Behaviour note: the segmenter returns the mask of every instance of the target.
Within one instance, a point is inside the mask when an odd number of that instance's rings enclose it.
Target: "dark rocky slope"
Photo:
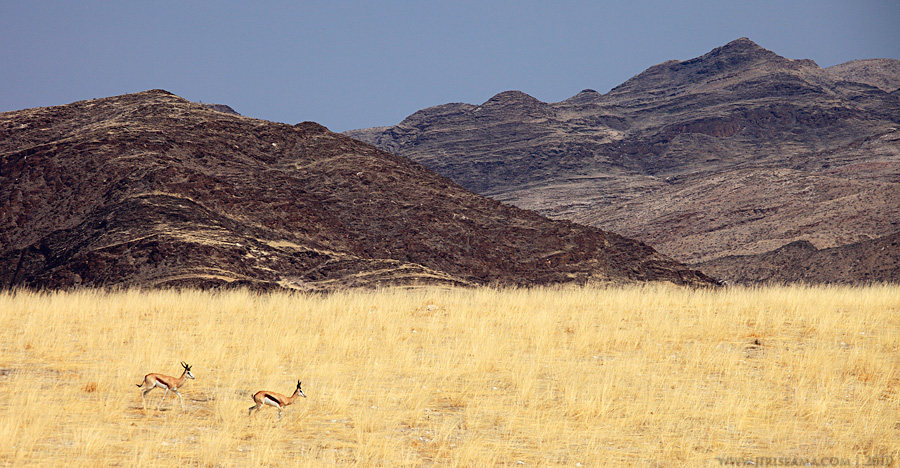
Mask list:
[[[249,287],[321,290],[344,287],[404,284],[546,284],[566,282],[659,280],[685,284],[709,284],[710,280],[639,243],[608,232],[547,218],[473,194],[405,157],[392,155],[309,122],[291,126],[224,113],[159,90],[0,114],[0,286],[7,287],[140,286],[144,287],[245,285]]]

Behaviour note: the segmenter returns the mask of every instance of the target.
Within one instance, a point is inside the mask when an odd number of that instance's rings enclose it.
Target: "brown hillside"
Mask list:
[[[569,219],[642,240],[681,262],[701,262],[731,255],[757,255],[803,239],[822,249],[893,234],[900,226],[900,92],[888,92],[820,67],[812,61],[786,59],[743,37],[694,59],[667,61],[648,69],[605,94],[588,89],[560,103],[543,103],[521,92],[502,92],[482,105],[452,104],[421,110],[394,127],[353,131],[348,134],[420,162],[482,194],[554,217]]]
[[[280,286],[308,290],[387,284],[433,283],[448,284],[547,284],[563,282],[657,280],[688,284],[709,283],[707,278],[680,265],[643,244],[597,229],[556,221],[473,194],[405,157],[392,155],[309,122],[291,126],[219,112],[159,90],[0,114],[0,281],[3,287],[238,285],[267,288]]]

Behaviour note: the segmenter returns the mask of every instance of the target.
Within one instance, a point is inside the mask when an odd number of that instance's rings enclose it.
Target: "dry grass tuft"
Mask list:
[[[247,292],[153,291],[38,293],[24,291],[0,294],[0,435],[0,464],[32,466],[392,466],[717,466],[731,460],[760,457],[837,458],[853,461],[894,454],[900,444],[900,376],[897,338],[900,334],[900,286],[691,290],[662,284],[616,288],[434,289],[359,291],[322,295],[256,294]],[[161,389],[148,394],[146,411],[136,386],[149,371],[180,376],[180,360],[191,364],[195,377],[181,388],[186,411],[171,392],[157,412]],[[286,408],[281,422],[271,407],[247,417],[253,392],[266,389],[289,395],[299,379],[307,396]]]

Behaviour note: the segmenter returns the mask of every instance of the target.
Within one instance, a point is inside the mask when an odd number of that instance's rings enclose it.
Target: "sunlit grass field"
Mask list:
[[[742,460],[759,463],[767,457],[860,462],[887,455],[900,465],[900,286],[688,289],[659,285],[520,289],[392,289],[315,295],[185,291],[31,293],[0,293],[0,466],[190,466],[213,467],[326,466],[628,466],[651,467],[721,466]],[[150,391],[145,411],[137,384],[151,371],[179,377],[183,360],[197,377],[181,387],[185,410],[171,391],[157,411],[163,390]],[[290,395],[299,379],[307,396],[286,407],[281,421],[269,406],[248,417],[252,393],[263,389]]]

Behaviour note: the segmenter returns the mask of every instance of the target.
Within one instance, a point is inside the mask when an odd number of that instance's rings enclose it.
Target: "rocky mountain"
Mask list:
[[[568,282],[661,280],[684,284],[709,284],[712,280],[669,259],[642,243],[597,229],[555,220],[476,195],[419,164],[307,122],[292,126],[244,117],[191,102],[159,89],[140,93],[0,114],[0,287],[9,288],[224,286],[325,290],[343,287],[407,284],[547,284]]]
[[[865,61],[823,69],[811,60],[792,60],[765,49],[743,37],[691,60],[672,60],[653,66],[605,94],[587,89],[560,103],[545,103],[516,90],[500,93],[481,105],[449,103],[416,112],[396,126],[350,131],[349,135],[420,162],[476,192],[556,218],[568,219],[643,240],[674,259],[693,264],[741,254],[746,260],[803,239],[821,250],[890,235],[900,230],[900,92],[890,91],[896,60]]]

